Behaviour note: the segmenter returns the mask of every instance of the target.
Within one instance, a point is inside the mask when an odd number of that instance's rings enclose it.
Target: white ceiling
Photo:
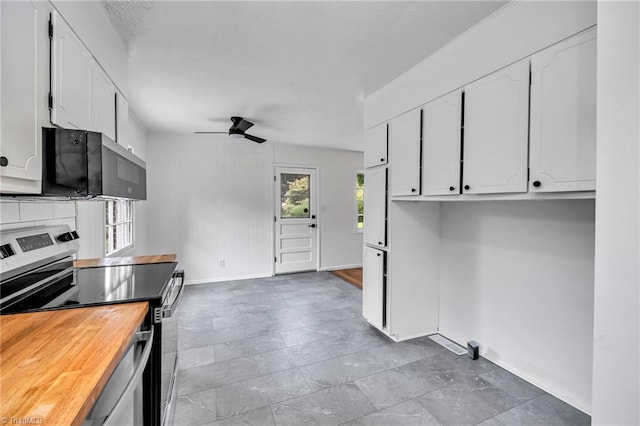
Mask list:
[[[226,131],[230,125],[229,116],[238,115],[256,123],[247,133],[262,137],[273,143],[287,143],[362,151],[362,100],[503,5],[505,1],[256,1],[172,1],[103,1],[103,6],[129,50],[129,104],[149,130],[190,134],[196,131]]]

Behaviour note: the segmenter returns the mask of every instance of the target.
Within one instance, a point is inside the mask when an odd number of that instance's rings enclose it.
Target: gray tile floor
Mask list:
[[[391,342],[371,328],[361,316],[361,291],[328,273],[304,273],[268,278],[189,286],[186,290],[178,313],[178,338],[180,365],[177,382],[178,396],[175,417],[175,425],[438,425],[451,425],[590,424],[588,416],[484,359],[473,361],[465,356],[457,356],[424,337],[399,344]]]

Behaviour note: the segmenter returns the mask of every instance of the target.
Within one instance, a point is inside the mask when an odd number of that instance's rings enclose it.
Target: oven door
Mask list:
[[[143,373],[149,361],[153,341],[154,329],[152,325],[149,331],[138,331],[128,349],[109,379],[98,399],[84,422],[82,426],[135,426],[148,423],[143,410]]]
[[[178,270],[172,275],[172,281],[162,306],[162,336],[161,341],[162,351],[161,374],[161,407],[162,425],[168,425],[172,424],[173,413],[175,405],[175,384],[178,366],[177,339],[177,319],[174,314],[177,308],[184,289],[184,271]]]

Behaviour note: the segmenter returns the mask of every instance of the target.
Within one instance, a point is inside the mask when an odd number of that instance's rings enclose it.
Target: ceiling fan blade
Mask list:
[[[245,134],[244,135],[245,138],[257,143],[262,143],[266,141],[267,140],[256,136]]]
[[[219,132],[201,131],[194,131],[194,134],[228,134],[228,131],[223,132]]]
[[[233,121],[232,129],[237,130],[244,133],[245,131],[254,125],[255,124],[246,120],[241,117],[231,117],[232,123]]]

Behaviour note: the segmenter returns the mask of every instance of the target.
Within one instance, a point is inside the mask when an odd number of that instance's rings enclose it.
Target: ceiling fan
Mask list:
[[[257,143],[262,143],[266,141],[266,139],[244,133],[255,124],[248,121],[241,117],[234,116],[230,118],[233,124],[229,129],[228,132],[219,132],[197,131],[193,133],[198,134],[227,134],[232,137],[241,138],[243,137]]]

